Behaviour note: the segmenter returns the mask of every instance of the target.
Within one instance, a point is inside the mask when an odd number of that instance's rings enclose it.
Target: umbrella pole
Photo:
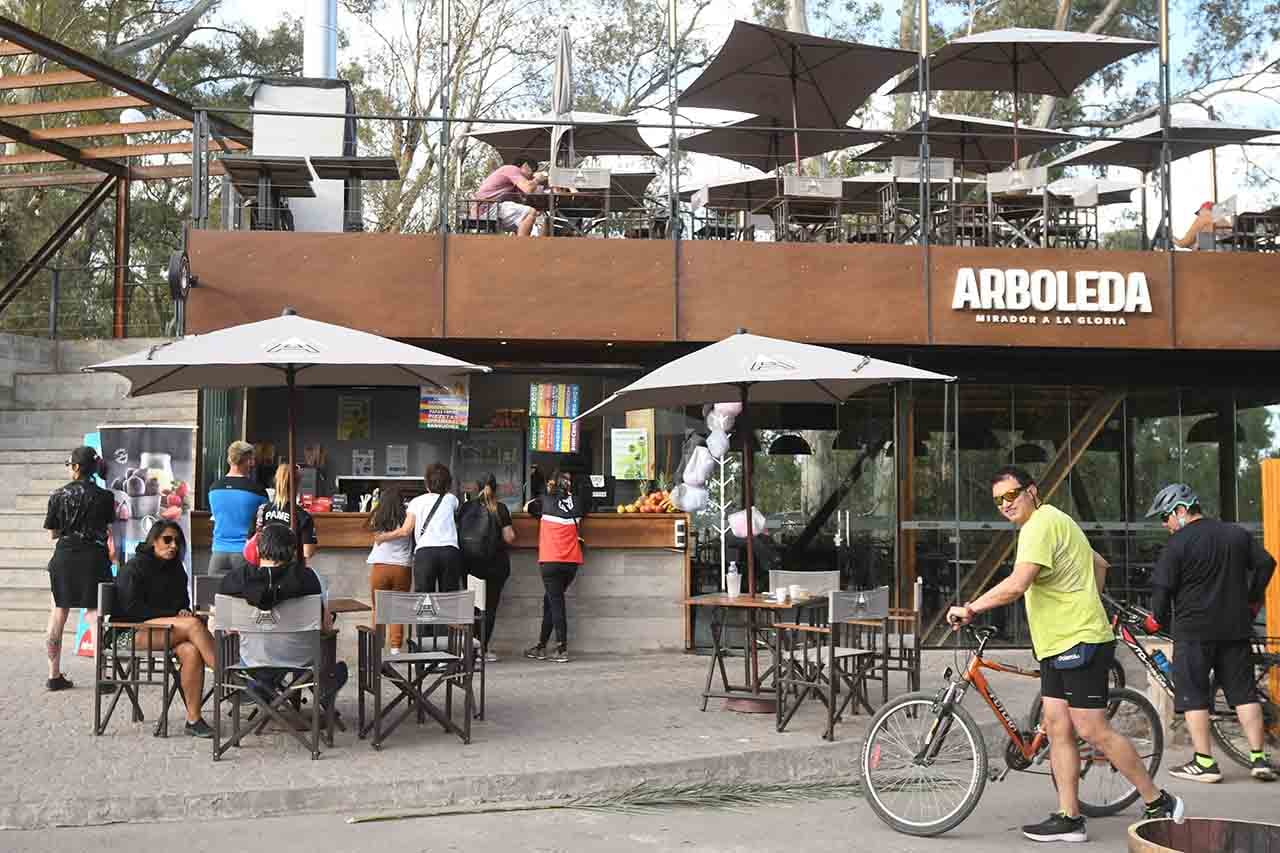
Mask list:
[[[1141,174],[1141,196],[1140,213],[1141,221],[1140,248],[1144,251],[1149,250],[1148,235],[1148,211],[1147,186],[1148,172],[1142,170]]]
[[[752,462],[752,450],[748,435],[744,434],[743,439],[743,498],[745,506],[748,589],[750,595],[755,595],[757,591],[754,558],[753,543],[754,533],[753,529]],[[749,384],[745,383],[741,387],[741,401],[743,408],[743,415],[747,414],[748,394]]]
[[[296,545],[296,559],[303,561],[303,546],[299,536],[296,509],[298,481],[296,461],[296,367],[290,364],[286,369],[286,380],[288,400],[288,456],[290,492],[288,496],[290,520],[290,527],[294,534]]]
[[[796,48],[793,43],[792,50],[791,84],[792,90],[792,120],[796,175],[800,176],[800,158],[798,111],[798,76],[796,70]]]
[[[1013,75],[1013,169],[1019,169],[1020,154],[1019,149],[1019,90],[1020,86],[1019,75],[1019,66],[1017,56],[1017,48],[1015,44],[1014,48]]]

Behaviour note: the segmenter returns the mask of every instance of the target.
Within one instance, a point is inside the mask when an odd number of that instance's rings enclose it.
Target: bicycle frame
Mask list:
[[[1174,696],[1174,688],[1171,678],[1156,663],[1136,636],[1125,623],[1121,621],[1118,612],[1112,614],[1111,621],[1113,630],[1117,638],[1134,654],[1147,670],[1150,675],[1154,677],[1168,695]]]

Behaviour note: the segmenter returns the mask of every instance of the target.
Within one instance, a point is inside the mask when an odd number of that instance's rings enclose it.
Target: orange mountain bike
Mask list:
[[[917,692],[903,695],[883,706],[873,719],[861,751],[861,767],[865,797],[878,816],[897,831],[922,837],[942,834],[963,822],[977,805],[987,782],[1001,780],[1012,770],[1049,775],[1049,741],[1037,718],[1022,730],[987,682],[984,670],[1038,679],[1040,672],[984,658],[984,650],[994,631],[993,627],[963,629],[978,641],[964,672],[957,675],[950,666],[943,675],[947,685],[937,693]],[[1137,789],[1112,766],[1104,754],[1080,740],[1080,810],[1090,817],[1116,814],[1140,798]],[[1113,727],[1129,738],[1153,777],[1163,753],[1163,730],[1156,710],[1144,696],[1128,688],[1111,688],[1107,712]],[[998,720],[1007,737],[1003,767],[990,767],[987,748],[977,722],[961,704],[970,687],[976,689]],[[1038,693],[1032,708],[1040,708]]]

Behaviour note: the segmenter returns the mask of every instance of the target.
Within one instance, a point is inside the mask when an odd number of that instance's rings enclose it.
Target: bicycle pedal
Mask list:
[[[994,783],[1003,781],[1007,776],[1010,771],[1010,767],[1006,766],[1002,768],[994,767],[989,769],[988,773],[989,781]]]

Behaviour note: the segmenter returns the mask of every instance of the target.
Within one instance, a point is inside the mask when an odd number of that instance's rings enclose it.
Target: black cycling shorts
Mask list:
[[[1206,642],[1191,640],[1175,640],[1173,652],[1172,670],[1175,689],[1175,711],[1180,714],[1190,710],[1208,710],[1212,708],[1215,687],[1221,687],[1231,708],[1257,701],[1250,641]]]
[[[1099,644],[1089,663],[1081,668],[1063,670],[1053,667],[1053,656],[1040,661],[1042,697],[1066,700],[1070,708],[1085,709],[1105,709],[1109,698],[1109,678],[1110,668],[1115,656],[1116,643],[1113,641],[1105,644]]]

